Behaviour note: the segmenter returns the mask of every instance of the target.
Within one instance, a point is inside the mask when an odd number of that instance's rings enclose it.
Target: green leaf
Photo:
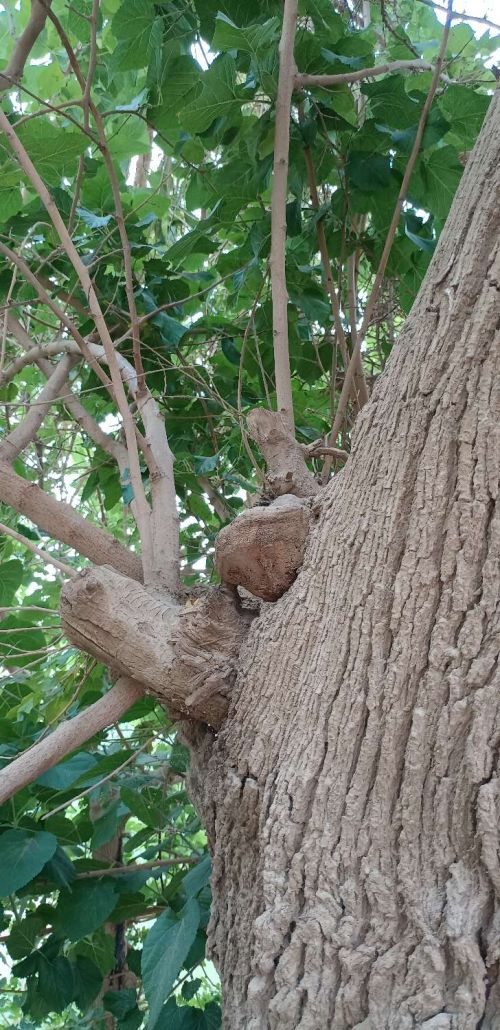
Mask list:
[[[0,188],[0,222],[4,223],[15,214],[23,207],[23,201],[21,191],[16,187],[12,188]]]
[[[426,187],[422,197],[422,201],[427,209],[431,211],[438,219],[444,220],[447,216],[454,196],[463,172],[463,168],[458,159],[456,151],[453,147],[443,147],[431,153],[429,157],[423,159],[420,168],[421,174]],[[410,189],[413,190],[413,182]]]
[[[277,18],[272,18],[259,24],[249,25],[242,29],[237,27],[227,16],[219,12],[216,17],[216,26],[211,48],[215,51],[222,51],[235,50],[256,55],[279,37],[279,22]]]
[[[476,92],[469,87],[458,85],[449,85],[439,101],[439,107],[450,125],[450,129],[453,134],[459,137],[464,148],[472,147],[479,132],[491,99],[485,94]]]
[[[104,1008],[118,1019],[123,1019],[136,1005],[136,993],[134,989],[129,988],[118,991],[107,991],[103,998]]]
[[[414,125],[418,122],[420,111],[419,104],[410,98],[405,88],[403,75],[392,75],[372,83],[363,83],[361,90],[369,99],[372,116],[377,122],[394,128],[407,128]]]
[[[57,847],[57,838],[53,835],[44,831],[36,832],[20,829],[11,829],[3,833],[0,837],[0,896],[6,896],[14,892],[32,880],[41,870],[45,864],[53,855]]]
[[[11,604],[16,592],[23,580],[24,569],[22,562],[16,559],[13,559],[0,564],[0,606],[6,607]]]
[[[111,214],[104,216],[100,216],[82,207],[77,207],[77,212],[82,221],[90,228],[94,229],[97,228],[102,228],[108,225],[113,216]]]
[[[211,857],[207,853],[184,877],[182,883],[182,890],[184,895],[187,899],[191,899],[197,896],[209,883],[211,872]]]
[[[116,833],[119,820],[118,809],[118,802],[113,802],[103,814],[103,815],[94,822],[91,843],[92,851],[96,851],[111,839]]]
[[[74,1001],[82,1012],[86,1011],[97,996],[101,990],[103,979],[102,975],[97,965],[84,955],[77,955],[74,965]]]
[[[154,1030],[164,1004],[181,970],[190,948],[195,938],[200,919],[200,910],[197,901],[191,898],[178,916],[169,908],[159,917],[148,934],[144,943],[142,959],[142,973],[145,993],[149,1008],[149,1029]]]
[[[61,1012],[72,1001],[75,988],[73,974],[73,968],[66,957],[59,955],[52,959],[43,956],[40,962],[39,973],[39,990],[42,997],[48,1004],[53,1012]]]
[[[222,1023],[222,1015],[220,1007],[215,1002],[211,1002],[202,1010],[189,1006],[179,1006],[175,998],[171,998],[164,1007],[156,1026],[156,1030],[220,1030]]]
[[[52,858],[46,864],[44,868],[44,873],[47,877],[55,882],[59,887],[69,887],[76,877],[76,871],[73,863],[68,857],[62,848],[58,846]]]
[[[163,27],[162,18],[157,16],[155,5],[146,0],[124,0],[112,21],[112,30],[118,41],[118,46],[113,57],[113,64],[122,71],[139,68],[146,66],[153,57],[155,50],[161,49],[163,38]]]
[[[83,751],[78,753],[39,776],[36,782],[41,785],[57,791],[64,791],[71,787],[81,776],[94,768],[97,763],[96,757]]]
[[[217,454],[212,456],[193,456],[193,463],[195,474],[199,476],[212,472],[216,469],[219,462],[219,455]]]
[[[37,938],[45,928],[46,924],[46,920],[41,916],[33,913],[28,915],[19,922],[14,924],[10,930],[8,939],[6,943],[7,949],[10,955],[14,960],[18,960],[28,955],[33,951]]]
[[[199,133],[208,129],[216,119],[224,117],[241,108],[242,100],[251,101],[251,95],[244,94],[242,88],[237,85],[237,71],[234,59],[229,54],[216,59],[202,77],[202,93],[193,102],[184,107],[181,117],[183,128],[192,133]]]
[[[233,365],[239,367],[241,359],[241,354],[234,342],[231,338],[224,337],[221,342],[221,348],[222,352],[228,361]]]
[[[359,189],[370,193],[374,190],[383,189],[390,185],[392,178],[391,160],[389,156],[352,151],[349,156],[347,167],[347,172],[350,182]]]
[[[48,185],[59,185],[61,178],[67,174],[71,175],[75,172],[78,159],[88,145],[88,139],[84,134],[56,126],[46,118],[41,117],[28,121],[19,127],[18,134],[38,172]]]
[[[76,941],[90,934],[104,923],[116,904],[117,896],[115,885],[104,880],[96,882],[77,881],[71,889],[60,893],[56,916],[56,924],[59,931],[72,941]]]

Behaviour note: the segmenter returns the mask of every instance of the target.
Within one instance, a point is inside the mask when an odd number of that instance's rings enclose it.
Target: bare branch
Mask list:
[[[120,353],[116,352],[116,360],[123,380],[136,403],[146,431],[146,438],[143,449],[150,469],[152,508],[151,523],[154,557],[153,580],[161,584],[174,594],[179,590],[179,530],[172,456],[166,435],[164,421],[156,402],[147,388],[140,391],[138,378],[134,368]],[[122,445],[106,436],[76,398],[69,395],[64,401],[77,420],[101,446],[117,460],[122,478],[128,466],[128,452]],[[72,341],[64,340],[55,341],[44,349],[31,347],[30,338],[16,318],[9,314],[8,319],[9,328],[24,348],[28,348],[25,355],[15,360],[6,371],[10,380],[12,366],[18,368],[31,355],[39,361],[42,355],[66,350],[73,354],[75,347]],[[94,360],[107,362],[107,353],[101,345],[85,341],[89,352]],[[135,515],[135,498],[131,503]],[[45,361],[44,372],[48,369]]]
[[[75,570],[63,562],[52,556],[47,552],[36,545],[30,539],[14,530],[10,527],[0,522],[0,532],[9,536],[20,543],[39,557],[47,564],[51,565],[58,569],[66,575],[72,577],[76,574]]]
[[[15,252],[0,241],[0,253],[7,257],[22,273],[27,282],[35,289],[43,303],[50,309],[67,329],[78,345],[82,353],[106,388],[110,389],[111,385],[110,381],[90,352],[86,341],[72,321],[51,297],[38,279],[33,273],[25,261]]]
[[[396,204],[371,292],[365,308],[363,320],[345,377],[334,422],[328,440],[329,446],[334,447],[344,416],[351,388],[357,357],[360,353],[362,344],[369,326],[383,280],[386,268],[413,170],[420,148],[428,116],[437,87],[446,49],[451,24],[453,0],[449,0],[447,20],[445,26],[430,88],[420,116],[415,139],[404,174]],[[332,457],[327,455],[322,474],[322,483],[327,481],[332,463]]]
[[[138,512],[138,526],[142,547],[142,555],[146,579],[151,577],[153,565],[152,539],[149,508],[143,488],[134,423],[128,406],[112,340],[88,271],[71,239],[65,224],[52,197],[4,112],[0,109],[0,127],[4,132],[21,166],[45,207],[88,299],[90,310],[106,353],[112,382],[118,406],[123,422],[130,464],[130,475]]]
[[[154,740],[154,736],[151,736],[139,747],[130,754],[127,757],[123,762],[106,775],[101,778],[97,783],[93,783],[69,800],[64,802],[43,815],[43,820],[47,819],[61,811],[69,805],[83,798],[102,786],[105,783],[110,781],[118,773],[134,761],[138,754],[142,753]]]
[[[71,719],[61,724],[47,737],[12,761],[10,765],[0,773],[0,803],[4,803],[18,791],[38,778],[42,773],[56,765],[65,757],[75,750],[100,731],[111,725],[123,716],[133,704],[143,696],[144,690],[141,685],[126,677],[120,677],[107,694]]]
[[[452,14],[453,20],[471,21],[478,24],[482,24],[500,33],[500,24],[493,21],[486,16],[475,16],[469,13],[459,12],[458,11]],[[431,0],[420,0],[420,2],[436,10],[446,13],[447,7]]]
[[[26,417],[7,434],[0,443],[0,460],[12,462],[35,437],[54,400],[59,398],[60,393],[67,379],[69,371],[75,362],[75,357],[71,355],[66,355],[52,368],[52,372],[47,382],[30,406]]]
[[[319,250],[322,262],[324,282],[329,297],[336,336],[342,356],[345,368],[347,368],[349,357],[343,326],[341,321],[339,300],[333,280],[325,232],[322,220],[316,220],[316,230]],[[353,398],[359,409],[367,402],[369,395],[362,365],[361,355],[358,356],[354,381]],[[310,147],[304,147],[304,154],[312,207],[315,211],[320,207],[312,154]]]
[[[44,27],[47,16],[47,8],[51,6],[52,0],[46,0],[43,4],[36,0],[32,0],[30,17],[23,32],[17,41],[14,50],[6,67],[0,74],[0,91],[14,88],[21,79],[27,59]]]
[[[140,582],[142,578],[141,564],[139,558],[98,526],[92,524],[69,505],[44,492],[37,484],[24,479],[15,472],[5,463],[0,463],[0,501],[12,507],[18,512],[29,519],[48,535],[64,543],[97,565],[110,565],[122,574]]]
[[[417,60],[400,60],[349,72],[334,74],[322,74],[312,75],[297,73],[294,80],[295,88],[314,87],[327,87],[345,83],[352,83],[371,78],[400,71],[426,72],[435,71],[436,66],[427,61]],[[441,73],[442,61],[439,68],[438,77]]]
[[[316,494],[320,488],[306,465],[304,448],[296,441],[283,412],[271,412],[264,408],[251,409],[247,416],[247,423],[250,434],[257,444],[265,460],[267,468],[266,481],[274,497],[286,494],[293,494],[299,497],[307,497]]]
[[[286,419],[293,432],[294,423],[288,333],[288,297],[286,281],[286,214],[291,100],[296,70],[293,53],[298,4],[297,0],[285,0],[281,38],[279,47],[280,61],[276,110],[274,158],[271,209],[271,252],[270,259],[273,314],[273,336],[277,406]]]
[[[152,592],[109,569],[95,568],[85,570],[64,586],[61,596],[60,608],[63,631],[71,642],[118,672],[144,684],[147,691],[185,717],[199,719],[218,729],[227,713],[237,657],[252,616],[238,606],[231,591],[223,588],[214,589],[200,605],[181,607],[157,591]]]

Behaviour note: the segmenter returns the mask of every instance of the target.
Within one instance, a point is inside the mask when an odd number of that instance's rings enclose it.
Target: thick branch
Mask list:
[[[286,211],[288,172],[291,99],[294,85],[295,67],[293,52],[298,6],[297,0],[285,0],[282,31],[279,49],[280,61],[276,110],[274,164],[271,207],[271,253],[270,258],[273,316],[273,336],[277,401],[278,410],[283,413],[292,431],[294,425],[288,333],[288,297],[286,281]]]
[[[247,423],[250,435],[256,442],[265,460],[267,468],[266,481],[272,495],[276,497],[286,494],[293,494],[299,497],[311,496],[318,492],[319,486],[307,466],[304,451],[291,432],[286,417],[280,412],[271,412],[264,408],[258,408],[248,412]]]
[[[54,766],[96,734],[119,720],[134,703],[144,695],[144,688],[139,684],[125,677],[121,677],[108,693],[73,718],[61,724],[49,735],[13,761],[0,774],[0,804],[4,803],[18,791],[35,780],[44,772]]]
[[[63,628],[71,642],[124,675],[144,684],[144,689],[186,717],[194,717],[218,728],[227,714],[230,692],[240,646],[247,631],[249,615],[239,610],[231,593],[223,589],[214,590],[202,604],[182,608],[159,594],[149,594],[145,588],[109,569],[92,568],[84,571],[64,587],[61,596],[61,616]]]
[[[0,463],[0,501],[12,507],[48,534],[64,543],[97,565],[111,565],[121,573],[138,581],[143,580],[140,559],[107,533],[84,518],[68,504],[57,500],[39,488],[37,484],[27,481],[16,473],[5,463]]]
[[[47,16],[47,8],[51,6],[52,0],[45,0],[44,4],[36,0],[32,0],[30,17],[23,32],[17,41],[14,50],[6,67],[0,74],[0,91],[13,88],[21,79],[27,59],[44,27]]]

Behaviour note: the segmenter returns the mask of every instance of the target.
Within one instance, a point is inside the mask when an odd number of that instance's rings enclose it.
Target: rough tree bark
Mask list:
[[[500,746],[500,509],[499,505],[500,401],[499,295],[500,273],[500,97],[497,93],[460,187],[430,270],[386,371],[359,419],[351,461],[314,503],[316,517],[302,570],[292,587],[254,621],[242,649],[232,708],[221,732],[189,731],[193,752],[192,789],[210,835],[214,858],[211,948],[222,977],[227,1030],[323,1030],[405,1030],[419,1026],[431,1030],[493,1030],[500,1026],[500,891],[498,758]]]
[[[67,507],[57,506],[64,524],[58,536],[97,563],[64,587],[60,614],[69,639],[110,666],[134,697],[146,689],[173,706],[192,750],[191,791],[209,835],[213,858],[213,907],[208,939],[223,982],[225,1030],[497,1030],[500,1026],[500,791],[498,773],[500,749],[500,419],[500,96],[497,92],[462,181],[428,275],[385,372],[358,420],[351,456],[344,470],[321,492],[303,470],[303,450],[291,444],[285,464],[275,445],[287,432],[289,420],[254,426],[277,493],[304,496],[303,505],[284,501],[254,518],[275,522],[281,509],[309,532],[299,576],[275,603],[263,603],[258,616],[225,586],[196,606],[180,604],[160,580],[142,584],[138,559]],[[4,462],[0,470],[0,495],[49,532],[52,509],[42,490],[21,481]],[[247,564],[257,581],[280,561],[287,586],[289,550],[279,548]],[[251,519],[240,520],[245,545]]]

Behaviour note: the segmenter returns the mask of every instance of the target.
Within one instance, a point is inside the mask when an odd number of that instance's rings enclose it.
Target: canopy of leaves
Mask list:
[[[3,107],[55,202],[90,273],[114,339],[125,358],[132,359],[125,270],[113,186],[85,93],[86,82],[104,126],[106,146],[124,210],[147,383],[160,405],[174,456],[185,587],[210,584],[214,537],[258,487],[260,459],[244,435],[244,415],[253,405],[275,406],[272,318],[269,275],[271,186],[282,1],[180,0],[153,3],[149,0],[57,0],[17,85],[3,93]],[[13,972],[2,984],[6,1026],[100,1027],[110,1015],[118,1029],[220,1027],[218,979],[203,955],[210,900],[205,836],[183,788],[188,758],[163,710],[147,698],[135,705],[123,723],[99,735],[0,808],[0,892],[4,900],[0,941],[3,966]],[[330,429],[345,371],[319,256],[318,225],[324,232],[348,348],[373,282],[430,83],[431,71],[394,71],[388,75],[297,92],[292,105],[286,254],[290,348],[297,437],[304,444],[325,436]],[[363,364],[369,386],[383,369],[402,321],[412,306],[485,113],[494,79],[487,65],[499,41],[464,22],[450,30],[445,64],[395,237],[377,310],[364,343]],[[74,650],[62,637],[57,618],[60,579],[7,535],[0,538],[0,756],[4,765],[60,722],[85,708],[110,687],[103,669]],[[86,297],[29,177],[21,170],[6,140],[0,137],[0,239],[29,265],[46,292],[44,300],[8,258],[0,257],[1,302],[20,319],[35,346],[68,338],[47,297],[71,315],[83,336],[94,332]],[[301,73],[341,74],[400,60],[435,60],[443,27],[433,7],[415,0],[371,5],[371,22],[365,26],[347,5],[315,0],[302,3],[295,54]],[[75,422],[62,395],[15,467],[21,477],[72,503],[130,548],[138,546],[130,511],[131,491],[110,456]],[[40,366],[25,362],[4,324],[0,364],[0,406],[6,431],[18,423],[46,380]],[[96,373],[81,362],[71,372],[71,387],[97,424],[116,440],[121,438],[116,409]],[[0,65],[6,65],[31,9],[24,1],[0,8]],[[80,568],[79,556],[5,509],[0,519],[54,556]],[[354,259],[357,283],[356,311],[349,310],[348,259]],[[339,442],[349,450],[351,410]],[[311,195],[308,164],[313,167],[319,196]]]

